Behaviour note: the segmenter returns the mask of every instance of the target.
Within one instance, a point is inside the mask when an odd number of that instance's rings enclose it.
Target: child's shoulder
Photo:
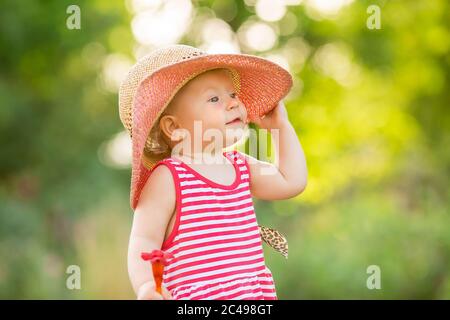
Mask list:
[[[140,224],[145,224],[145,228],[148,228],[148,224],[150,223],[155,226],[153,229],[147,229],[156,231],[157,226],[167,223],[171,218],[176,207],[176,193],[171,176],[170,169],[163,165],[160,165],[153,170],[143,186],[134,212],[139,216],[138,220]]]
[[[152,170],[150,175],[145,182],[139,197],[139,205],[145,207],[148,205],[150,207],[155,205],[155,203],[159,203],[162,206],[171,206],[175,201],[175,188],[173,179],[171,171],[168,166],[162,165],[155,166]]]
[[[174,171],[179,164],[176,159],[169,157],[161,160],[156,163],[153,167],[151,171],[150,178],[152,178],[155,180],[162,180],[166,181],[169,180],[169,182],[172,180],[175,173]]]

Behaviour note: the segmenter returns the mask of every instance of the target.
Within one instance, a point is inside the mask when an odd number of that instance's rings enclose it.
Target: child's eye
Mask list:
[[[218,102],[219,98],[218,96],[215,96],[211,98],[208,101],[214,102]],[[235,93],[231,93],[230,95],[234,100],[237,96],[237,94]]]

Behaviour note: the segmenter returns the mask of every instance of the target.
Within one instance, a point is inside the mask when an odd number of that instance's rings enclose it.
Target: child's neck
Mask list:
[[[219,164],[224,162],[224,158],[223,153],[222,151],[216,151],[216,153],[207,152],[187,153],[181,153],[176,156],[180,158],[194,163],[215,163]]]

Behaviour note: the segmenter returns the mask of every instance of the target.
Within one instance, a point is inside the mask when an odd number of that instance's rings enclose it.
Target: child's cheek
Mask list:
[[[209,103],[207,106],[207,108],[209,108],[213,110],[220,110],[224,108],[224,107],[223,103],[217,102],[215,103]]]
[[[207,116],[207,118],[211,120],[214,124],[214,126],[220,126],[223,122],[224,124],[226,119],[225,112],[225,107],[223,104],[219,103],[215,103],[208,106],[210,107],[205,110],[205,112],[203,116]]]
[[[224,108],[223,107],[223,103],[219,102],[218,102],[214,104],[213,103],[213,107],[217,108],[218,109]]]

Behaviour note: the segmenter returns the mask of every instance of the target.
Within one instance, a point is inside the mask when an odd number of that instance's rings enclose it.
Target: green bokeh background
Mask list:
[[[288,261],[265,247],[266,262],[274,274],[279,299],[450,299],[450,222],[448,185],[450,176],[450,78],[450,6],[447,0],[387,1],[353,1],[341,9],[336,18],[313,18],[304,4],[287,8],[296,17],[297,27],[288,34],[279,33],[274,52],[294,39],[301,39],[307,53],[298,68],[291,70],[296,82],[296,91],[285,101],[291,121],[296,129],[307,158],[309,179],[306,191],[293,199],[273,202],[254,200],[259,223],[277,228],[288,236],[290,252]],[[123,130],[118,114],[117,92],[105,89],[102,69],[108,56],[118,54],[134,61],[133,48],[135,41],[130,25],[133,17],[123,1],[92,0],[78,1],[26,1],[2,0],[0,8],[0,299],[135,299],[127,274],[126,257],[132,214],[129,204],[130,167],[118,168],[102,162],[105,143]],[[254,12],[254,8],[241,1],[193,1],[194,11],[212,8],[217,17],[226,19],[235,32]],[[81,269],[81,290],[67,290],[66,267],[77,264]],[[66,9],[71,3],[81,7],[81,30],[68,30]],[[366,27],[367,7],[372,4],[381,7],[381,30],[371,30]],[[381,290],[369,290],[366,285],[369,265],[378,265],[381,271]],[[351,66],[350,77],[339,78],[341,63]],[[196,46],[188,32],[179,42]],[[282,31],[283,21],[272,23]],[[244,51],[251,54],[265,55],[261,52]]]

